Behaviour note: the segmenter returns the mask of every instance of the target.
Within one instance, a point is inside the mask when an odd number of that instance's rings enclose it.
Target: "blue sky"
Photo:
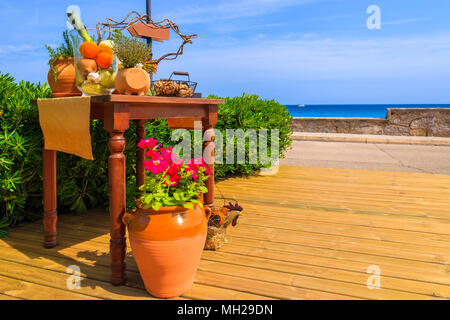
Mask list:
[[[164,1],[152,0],[153,19],[169,18],[179,24],[182,33],[197,33],[200,37],[185,47],[185,55],[174,61],[162,62],[156,78],[165,78],[174,70],[189,71],[193,80],[199,83],[198,90],[205,95],[212,93],[223,96],[240,95],[244,92],[255,93],[265,98],[275,99],[285,104],[384,103],[450,103],[450,0],[370,0],[216,0]],[[96,22],[105,21],[106,17],[121,19],[131,10],[145,12],[145,0],[74,1],[56,0],[0,0],[0,71],[12,74],[19,80],[46,81],[48,55],[43,44],[55,45],[61,43],[61,33],[66,27],[66,6],[73,4],[80,6],[83,20],[88,27],[94,27]],[[381,30],[369,30],[366,25],[368,5],[378,5],[381,10]],[[175,50],[180,40],[172,33],[172,41],[165,43],[155,43],[155,56]]]

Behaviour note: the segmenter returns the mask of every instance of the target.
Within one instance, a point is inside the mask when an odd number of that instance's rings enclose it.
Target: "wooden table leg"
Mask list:
[[[111,273],[111,283],[114,285],[121,285],[125,283],[125,262],[126,248],[125,227],[121,220],[125,210],[125,206],[126,186],[125,181],[126,177],[125,170],[125,156],[123,153],[125,146],[124,132],[116,131],[111,131],[108,146],[111,153],[108,160],[109,181],[110,219],[110,235]]]
[[[206,187],[208,188],[208,192],[204,196],[204,204],[214,210],[214,151],[214,135],[213,126],[206,123],[204,123],[204,139],[205,139],[203,147],[203,152],[205,160],[209,167],[211,171],[211,175],[206,182]]]
[[[43,198],[44,216],[43,220],[45,237],[44,235],[44,248],[54,248],[57,244],[57,169],[57,151],[44,149],[42,154],[43,164]]]
[[[138,148],[138,150],[136,156],[136,184],[138,188],[144,184],[145,182],[145,169],[144,165],[145,155],[145,150]],[[145,137],[145,126],[147,121],[145,120],[138,120],[136,121],[137,129],[137,140],[138,142]],[[139,191],[135,197],[139,198],[141,193]]]

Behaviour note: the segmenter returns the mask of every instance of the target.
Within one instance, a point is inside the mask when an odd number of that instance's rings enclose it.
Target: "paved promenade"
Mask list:
[[[333,168],[360,169],[405,172],[415,172],[445,174],[450,174],[450,138],[405,137],[371,136],[360,135],[318,134],[296,133],[294,136],[293,149],[288,152],[286,158],[281,160],[280,165]]]

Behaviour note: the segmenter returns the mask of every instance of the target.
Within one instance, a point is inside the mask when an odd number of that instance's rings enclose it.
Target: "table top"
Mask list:
[[[216,105],[225,103],[223,99],[216,99],[194,98],[169,97],[155,96],[146,96],[126,95],[112,94],[110,95],[105,95],[91,96],[91,103],[95,104],[102,103],[129,103],[134,105],[139,104],[177,105]],[[30,101],[33,105],[37,103],[37,98]],[[64,99],[63,97],[58,99]]]
[[[224,104],[224,100],[222,99],[189,98],[174,97],[152,96],[147,96],[125,95],[114,94],[110,95],[91,96],[91,101],[95,103],[98,102],[126,103],[130,103],[137,104],[141,103],[174,104],[183,104],[181,105],[190,104],[203,104],[207,105],[216,104]]]

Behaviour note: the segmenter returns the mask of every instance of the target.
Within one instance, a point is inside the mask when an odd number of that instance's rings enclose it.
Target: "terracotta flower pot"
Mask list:
[[[55,76],[51,68],[49,71],[47,77],[48,82],[53,94],[55,97],[66,96],[80,96],[81,92],[77,89],[74,62],[74,58],[65,58],[59,57],[53,64],[56,71],[57,78],[55,82]]]
[[[119,71],[115,79],[115,87],[119,93],[127,95],[136,94],[142,96],[146,94],[149,90],[151,84],[149,74],[145,70],[138,68],[127,68]]]
[[[191,210],[180,207],[164,207],[157,211],[139,208],[135,214],[126,213],[123,217],[123,222],[127,225],[132,252],[147,290],[153,296],[163,298],[177,297],[190,290],[200,259],[206,238],[208,220],[212,212],[206,206],[204,210],[198,206]]]

